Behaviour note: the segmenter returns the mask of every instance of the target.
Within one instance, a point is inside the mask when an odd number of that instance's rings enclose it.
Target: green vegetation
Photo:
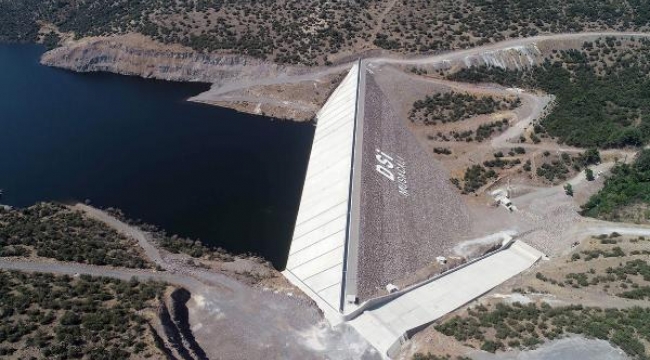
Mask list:
[[[40,21],[52,23],[64,32],[74,32],[78,37],[139,32],[164,43],[179,43],[201,51],[223,50],[283,62],[310,64],[316,62],[327,62],[327,56],[352,47],[355,41],[371,41],[371,35],[367,30],[374,26],[370,14],[380,11],[372,1],[358,1],[353,4],[312,0],[251,2],[247,1],[224,2],[219,0],[181,1],[155,0],[102,0],[94,1],[44,0],[24,0],[20,1],[0,1],[0,41],[32,41],[36,39]]]
[[[527,153],[526,152],[525,148],[521,147],[514,147],[516,148],[512,148],[509,152],[509,155],[512,156],[519,155]]]
[[[650,264],[644,260],[640,259],[635,259],[614,267],[608,267],[603,274],[599,274],[593,269],[588,272],[572,273],[565,274],[565,280],[556,280],[538,272],[535,277],[539,280],[563,287],[568,286],[576,288],[594,286],[619,282],[618,288],[625,289],[632,288],[631,290],[615,293],[615,296],[632,299],[650,299],[650,286],[646,285],[650,280]],[[575,262],[581,257],[578,256],[571,259]],[[650,251],[646,250],[643,255],[650,255]],[[641,278],[646,284],[639,284]],[[611,289],[610,285],[605,285],[607,290]],[[642,254],[642,251],[637,251],[636,255]],[[590,261],[586,258],[585,261]]]
[[[78,37],[139,32],[164,43],[179,43],[201,51],[223,50],[288,63],[318,64],[329,63],[328,56],[373,47],[415,53],[465,48],[515,37],[532,36],[541,33],[575,32],[589,30],[647,30],[650,19],[650,4],[641,0],[581,0],[568,2],[557,0],[505,0],[497,3],[488,0],[438,1],[419,0],[391,3],[375,0],[363,0],[352,2],[309,0],[256,1],[186,0],[98,0],[94,1],[46,0],[0,0],[0,41],[33,41],[37,38],[40,22],[52,23],[64,32],[74,32]]]
[[[566,195],[571,196],[575,195],[574,194],[572,185],[570,183],[566,183],[568,184],[565,184],[564,188]]]
[[[234,256],[223,249],[219,247],[212,247],[205,245],[199,240],[195,240],[181,237],[177,235],[169,235],[163,230],[159,229],[154,225],[143,223],[140,220],[134,221],[126,217],[121,210],[113,208],[107,208],[104,211],[123,222],[139,228],[151,234],[154,241],[162,248],[172,253],[177,254],[182,253],[195,258],[205,258],[209,260],[231,261],[234,260]]]
[[[485,124],[480,125],[477,129],[475,139],[476,141],[481,142],[485,139],[490,138],[495,131],[500,133],[504,131],[508,128],[509,124],[508,119],[504,119],[501,121],[497,121]]]
[[[562,287],[582,288],[587,287],[602,286],[602,290],[611,295],[632,299],[650,299],[650,264],[646,260],[647,255],[650,255],[650,251],[642,246],[627,253],[618,245],[622,243],[636,244],[647,239],[643,237],[632,238],[628,240],[622,239],[620,234],[614,232],[609,235],[604,234],[592,237],[591,243],[597,247],[573,253],[570,262],[589,262],[595,260],[592,267],[587,271],[565,273],[564,278],[559,280],[540,272],[536,273],[536,279],[545,282]],[[625,257],[625,264],[620,260]],[[585,267],[577,265],[580,269]]]
[[[572,1],[550,0],[505,0],[501,1],[481,0],[467,0],[461,1],[443,0],[437,1],[416,0],[407,2],[399,2],[392,8],[388,18],[382,21],[381,32],[376,36],[375,45],[387,49],[422,52],[464,48],[517,37],[533,36],[541,33],[574,32],[601,29],[619,29],[623,31],[630,31],[634,29],[645,29],[650,21],[650,4],[641,0],[597,0],[593,1],[579,0]]]
[[[531,348],[547,340],[555,339],[568,334],[579,334],[609,341],[623,350],[629,355],[638,359],[648,359],[648,353],[642,341],[650,341],[650,309],[641,308],[619,309],[606,309],[587,307],[580,305],[553,307],[545,303],[540,305],[532,304],[524,305],[517,303],[510,305],[498,303],[493,309],[480,305],[468,311],[467,316],[461,317],[457,316],[435,327],[437,330],[448,336],[453,336],[460,342],[474,341],[479,343],[482,349],[493,352],[505,349],[506,346],[522,348]]]
[[[546,162],[536,169],[537,176],[543,177],[552,182],[556,178],[563,180],[567,180],[567,174],[571,173],[565,162],[558,160],[554,160],[550,162],[551,163]]]
[[[56,48],[59,44],[61,40],[60,36],[55,33],[52,32],[45,34],[42,39],[43,45],[49,50]]]
[[[519,98],[513,99],[500,99],[490,96],[476,96],[465,93],[449,92],[432,95],[427,95],[425,99],[415,101],[409,115],[409,119],[415,123],[427,125],[434,125],[440,122],[442,123],[462,121],[478,115],[494,113],[498,111],[509,110],[519,107],[521,102]]]
[[[435,147],[433,150],[434,154],[450,155],[452,154],[452,151],[450,149],[446,148],[439,147]]]
[[[511,86],[541,89],[557,97],[557,105],[535,130],[543,130],[560,141],[574,146],[607,148],[642,145],[650,140],[650,91],[650,77],[646,76],[650,71],[650,41],[644,39],[622,43],[613,37],[585,44],[581,50],[560,51],[548,58],[543,64],[522,70],[507,70],[486,66],[464,69],[448,77],[460,81],[483,82],[494,82]]]
[[[623,257],[626,255],[620,247],[615,247],[610,251],[604,251],[599,249],[597,250],[591,250],[581,252],[585,254],[584,261],[589,261],[593,259],[596,259],[602,256],[606,258],[613,257]]]
[[[587,203],[582,206],[582,215],[600,218],[610,220],[622,220],[622,210],[627,206],[637,203],[646,205],[650,204],[650,150],[643,149],[639,154],[633,164],[618,164],[612,170],[611,176],[606,180],[603,188],[598,193],[591,197]]]
[[[452,183],[462,190],[462,194],[468,194],[474,192],[486,184],[489,180],[497,177],[497,175],[492,169],[488,170],[482,166],[478,165],[474,165],[468,168],[467,168],[463,179],[462,180],[462,186],[460,179],[451,179]]]
[[[441,356],[437,356],[430,353],[426,354],[427,355],[420,353],[416,353],[412,358],[412,360],[452,360],[452,357],[449,355]],[[458,360],[471,360],[471,358],[466,357],[462,356],[458,356],[453,359]]]
[[[47,203],[42,203],[24,209],[0,210],[0,256],[27,256],[32,255],[64,261],[68,261],[99,265],[108,265],[135,268],[148,268],[153,265],[142,258],[138,250],[139,248],[135,240],[125,237],[101,222],[87,218],[77,211],[73,211],[62,205]]]
[[[597,149],[590,149],[577,156],[571,156],[567,153],[562,153],[559,158],[544,162],[541,166],[536,169],[536,176],[543,177],[550,182],[555,182],[556,179],[561,180],[566,180],[571,173],[572,169],[575,171],[579,171],[584,167],[600,162],[600,155]],[[546,151],[543,154],[545,158],[550,156],[550,152]]]
[[[231,261],[235,260],[233,256],[221,248],[211,248],[202,244],[200,240],[194,240],[180,237],[176,235],[168,236],[163,233],[158,233],[155,237],[158,244],[164,249],[176,254],[179,253],[183,253],[195,258],[201,258],[205,257],[210,260]]]
[[[465,130],[460,132],[453,130],[446,135],[439,131],[435,136],[429,136],[429,140],[448,141],[461,141],[470,142],[474,141],[481,142],[491,137],[496,132],[500,133],[507,129],[509,125],[507,118],[500,121],[496,121],[479,125],[475,130]]]
[[[27,359],[34,355],[41,359],[126,359],[137,353],[144,357],[162,358],[163,354],[153,346],[153,331],[143,313],[155,311],[157,299],[167,286],[160,283],[116,280],[108,278],[87,276],[73,277],[47,274],[0,271],[0,355],[11,355],[17,359]]]
[[[484,161],[483,164],[485,167],[492,168],[500,168],[502,169],[507,168],[511,168],[522,163],[520,159],[503,159],[499,157],[495,158],[497,159]]]

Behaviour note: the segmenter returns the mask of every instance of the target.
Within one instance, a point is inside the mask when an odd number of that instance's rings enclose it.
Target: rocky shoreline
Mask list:
[[[308,92],[297,91],[304,94],[305,98],[287,97],[275,88],[260,92],[258,83],[272,82],[276,79],[285,79],[287,88],[296,87],[313,89],[315,80],[311,79],[306,80],[302,77],[320,69],[303,66],[286,66],[242,55],[211,53],[201,53],[183,46],[161,44],[139,34],[128,34],[103,37],[93,37],[67,41],[59,47],[44,53],[41,58],[41,64],[77,72],[104,72],[170,81],[210,83],[212,87],[207,96],[190,100],[229,108],[248,113],[295,120],[310,120],[321,104],[313,102],[325,102],[319,98],[315,101]],[[253,94],[249,92],[256,87]]]
[[[128,34],[105,37],[92,37],[66,43],[42,55],[41,64],[79,72],[106,72],[172,81],[189,82],[200,82],[218,84],[225,83],[233,79],[254,79],[282,74],[291,75],[309,72],[309,67],[284,66],[241,55],[217,54],[204,54],[179,45],[167,45],[156,42],[140,34]]]

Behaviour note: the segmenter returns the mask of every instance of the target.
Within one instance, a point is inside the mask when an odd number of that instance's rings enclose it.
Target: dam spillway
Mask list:
[[[283,272],[286,278],[314,300],[331,324],[347,321],[384,356],[394,355],[407,337],[407,332],[421,327],[470,301],[535,263],[543,254],[504,235],[504,246],[492,255],[458,269],[389,294],[387,287],[394,280],[412,273],[436,261],[437,257],[450,252],[461,239],[459,233],[467,224],[466,208],[461,196],[449,181],[445,170],[419,141],[409,127],[407,120],[399,116],[380,67],[360,60],[352,68],[316,116],[317,124],[286,268]],[[457,287],[452,284],[459,279],[467,282]]]

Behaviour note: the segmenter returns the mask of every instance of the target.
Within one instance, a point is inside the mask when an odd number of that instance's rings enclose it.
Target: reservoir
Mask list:
[[[157,81],[109,74],[80,74],[41,66],[38,59],[45,49],[34,45],[0,45],[0,115],[0,188],[5,190],[1,203],[22,207],[41,201],[82,202],[88,198],[95,207],[119,207],[130,218],[156,225],[169,233],[202,240],[206,244],[221,247],[235,253],[251,252],[263,256],[279,268],[284,268],[299,202],[314,131],[313,124],[277,120],[184,101],[189,97],[208,89],[208,85]]]

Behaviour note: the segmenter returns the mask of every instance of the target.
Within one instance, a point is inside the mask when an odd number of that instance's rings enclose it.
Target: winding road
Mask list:
[[[72,276],[83,274],[129,280],[134,277],[143,281],[152,280],[165,282],[187,289],[193,295],[188,303],[190,324],[196,340],[210,358],[248,359],[276,358],[301,360],[308,358],[316,358],[337,360],[378,359],[376,351],[355,332],[345,325],[333,329],[325,323],[315,306],[303,298],[277,291],[254,288],[218,272],[198,268],[181,261],[169,261],[153,243],[150,234],[123,222],[101,210],[80,204],[72,208],[82,211],[89,217],[102,222],[119,232],[137,240],[147,258],[165,270],[161,271],[119,268],[53,261],[48,259],[10,259],[0,258],[0,269],[33,272],[44,272]]]
[[[370,346],[346,325],[330,328],[313,305],[303,298],[275,291],[253,288],[223,274],[193,267],[178,261],[168,261],[153,242],[150,234],[127,224],[100,210],[80,204],[74,207],[88,216],[105,223],[119,232],[136,240],[147,258],[165,271],[104,267],[39,259],[0,259],[0,269],[73,275],[84,274],[128,280],[134,277],[143,280],[162,281],[185,288],[193,294],[188,304],[191,324],[197,340],[210,358],[249,359],[268,358],[297,359],[370,359],[379,357]],[[450,60],[461,61],[467,57],[487,52],[534,44],[540,41],[582,39],[604,36],[621,36],[650,37],[648,33],[594,32],[584,33],[548,35],[506,41],[470,49],[435,55],[406,58],[397,56],[369,58],[368,62],[380,64],[409,65],[432,64]],[[343,64],[300,75],[282,76],[253,80],[235,81],[215,87],[193,99],[197,101],[212,101],[221,97],[227,100],[228,94],[258,86],[288,84],[320,80],[324,77],[346,71],[352,64]],[[508,140],[518,137],[543,111],[552,97],[525,92],[520,95],[531,105],[529,113],[523,114],[516,125],[492,140],[490,146],[496,148],[509,146]],[[650,227],[587,220],[567,230],[566,236],[583,237],[605,233],[618,232],[625,235],[650,236]],[[519,201],[555,195],[561,192],[561,186],[537,191],[520,197]],[[244,95],[230,95],[231,101],[247,99]],[[462,88],[470,85],[446,82],[450,86]],[[490,91],[504,92],[508,89],[485,88]],[[313,111],[316,107],[305,104],[303,109]],[[544,148],[543,145],[525,144],[526,147]],[[602,164],[604,169],[612,164]],[[583,180],[575,178],[576,184]],[[270,99],[276,105],[278,100]]]

